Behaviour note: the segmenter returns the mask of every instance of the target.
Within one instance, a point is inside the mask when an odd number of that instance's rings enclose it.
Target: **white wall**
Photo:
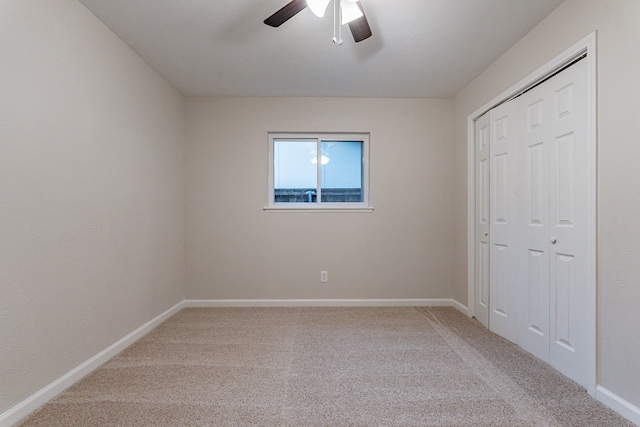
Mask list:
[[[460,301],[467,302],[466,226],[467,222],[466,178],[467,156],[467,116],[593,31],[597,29],[598,71],[598,272],[597,277],[599,384],[636,407],[640,407],[640,294],[640,222],[640,198],[636,187],[640,180],[640,136],[640,86],[638,78],[640,67],[640,2],[636,0],[567,0],[458,95],[454,100],[455,174],[455,276],[453,296]]]
[[[183,299],[184,273],[183,206],[184,188],[184,99],[76,0],[3,0],[0,4],[0,414]]]
[[[195,299],[234,299],[449,298],[452,279],[452,117],[451,100],[279,98],[190,98],[188,102],[187,194],[186,227],[187,255],[187,297]],[[291,213],[262,211],[267,202],[268,131],[319,131],[370,132],[371,203],[376,209],[371,213]],[[329,272],[329,284],[319,284],[321,269]]]

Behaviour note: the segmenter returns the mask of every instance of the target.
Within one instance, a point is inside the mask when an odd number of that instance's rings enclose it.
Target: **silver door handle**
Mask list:
[[[551,237],[550,240],[550,241],[552,244],[556,244],[557,243],[557,239],[555,237]]]

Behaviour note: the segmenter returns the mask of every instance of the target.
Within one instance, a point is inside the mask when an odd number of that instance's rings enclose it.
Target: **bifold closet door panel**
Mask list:
[[[475,192],[475,216],[476,220],[475,229],[475,287],[474,291],[475,297],[475,316],[485,327],[489,328],[489,207],[490,199],[489,176],[489,146],[490,142],[489,127],[489,114],[487,113],[475,121],[475,181],[476,185]]]
[[[550,364],[578,383],[585,385],[587,381],[585,374],[588,370],[586,323],[588,318],[587,308],[589,304],[587,288],[588,278],[588,212],[589,208],[588,177],[589,158],[588,141],[587,61],[583,60],[559,74],[552,82],[549,92],[553,103],[553,127],[550,151],[550,244],[551,251],[550,270],[551,290],[550,301],[552,309],[550,313],[551,332]]]
[[[521,238],[520,281],[522,285],[520,310],[519,345],[526,350],[544,361],[549,362],[549,285],[549,148],[550,132],[545,123],[551,115],[551,105],[545,97],[539,86],[518,98],[522,118],[521,125],[522,129],[519,148],[520,166],[520,202],[520,234]]]
[[[489,324],[492,331],[513,342],[518,343],[518,297],[519,293],[517,261],[518,253],[518,195],[518,136],[520,129],[520,121],[517,100],[511,100],[489,111],[490,130],[489,171],[490,180],[489,245],[490,270],[489,289]]]

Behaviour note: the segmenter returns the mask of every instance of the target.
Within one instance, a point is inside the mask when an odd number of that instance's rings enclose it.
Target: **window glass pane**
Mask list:
[[[279,203],[285,202],[306,203],[317,203],[316,195],[317,191],[317,142],[300,140],[274,140],[274,202]]]
[[[363,190],[364,186],[363,163],[363,141],[321,141],[321,202],[330,203],[364,202]]]

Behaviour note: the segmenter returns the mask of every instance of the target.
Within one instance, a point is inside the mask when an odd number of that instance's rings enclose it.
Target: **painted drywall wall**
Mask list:
[[[640,199],[634,186],[640,181],[640,142],[637,131],[640,127],[640,86],[637,75],[640,65],[640,2],[632,0],[567,0],[458,95],[454,100],[455,140],[455,202],[454,297],[461,301],[467,301],[467,232],[466,228],[467,214],[467,119],[468,115],[592,32],[597,30],[598,84],[598,243],[597,287],[598,293],[598,354],[599,384],[637,407],[640,403],[640,324],[640,260],[640,225],[637,220],[640,215]]]
[[[187,265],[187,297],[197,299],[269,299],[449,298],[452,278],[452,125],[451,100],[279,98],[189,98],[188,102],[187,191],[186,223]],[[369,213],[336,213],[266,212],[268,177],[268,131],[370,132],[370,197],[375,210]],[[328,271],[329,283],[320,284],[320,270]]]
[[[183,218],[184,198],[184,99],[76,0],[3,0],[0,4],[0,411],[4,412],[164,311],[184,298]]]

